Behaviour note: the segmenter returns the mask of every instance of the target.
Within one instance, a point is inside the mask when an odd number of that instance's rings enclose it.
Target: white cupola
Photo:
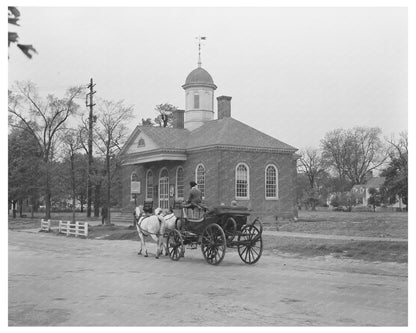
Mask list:
[[[214,120],[214,91],[217,87],[214,83],[212,77],[206,70],[200,67],[200,62],[198,68],[195,68],[187,77],[185,83],[182,87],[185,91],[185,106],[184,125],[185,129],[192,130],[202,125],[206,121]]]

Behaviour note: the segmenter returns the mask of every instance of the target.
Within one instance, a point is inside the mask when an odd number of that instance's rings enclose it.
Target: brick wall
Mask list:
[[[295,194],[296,165],[292,154],[282,154],[266,152],[250,152],[238,150],[228,150],[213,149],[196,152],[190,152],[186,162],[170,161],[164,161],[135,166],[123,166],[122,175],[123,207],[134,207],[130,197],[130,176],[133,171],[137,173],[141,182],[141,193],[137,198],[137,203],[142,204],[145,199],[146,182],[145,178],[146,170],[152,168],[154,185],[158,185],[160,169],[167,167],[169,175],[169,184],[176,184],[176,168],[181,165],[184,169],[184,196],[186,201],[189,194],[189,182],[195,180],[196,168],[200,162],[205,166],[205,202],[210,207],[222,204],[229,205],[233,199],[240,205],[248,207],[257,215],[264,216],[273,216],[282,215],[287,216],[296,215]],[[249,200],[235,200],[235,171],[237,164],[242,162],[248,165],[250,172],[249,184],[250,190],[250,196]],[[274,164],[278,169],[278,188],[279,198],[275,200],[265,200],[265,167],[269,164]],[[158,198],[154,192],[154,206],[158,206]]]

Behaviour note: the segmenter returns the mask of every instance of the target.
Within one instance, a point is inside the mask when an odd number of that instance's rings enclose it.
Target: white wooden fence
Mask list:
[[[59,221],[59,223],[58,232],[66,234],[67,236],[72,235],[76,236],[74,237],[83,236],[88,237],[88,222],[81,222],[63,221]],[[47,220],[41,219],[41,231],[49,232],[53,230],[51,226],[53,221],[52,220]]]
[[[88,237],[88,222],[81,222],[63,221],[59,221],[59,227],[58,232],[60,233],[64,233],[68,236],[71,235],[75,235],[75,237],[82,236]]]
[[[51,230],[51,220],[47,220],[41,219],[41,231],[43,231],[50,232]]]

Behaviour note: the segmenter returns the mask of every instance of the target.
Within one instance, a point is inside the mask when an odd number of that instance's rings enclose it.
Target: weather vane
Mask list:
[[[195,38],[198,40],[198,67],[201,67],[202,62],[201,61],[201,42],[202,40],[206,40],[206,37],[203,37],[199,36]]]

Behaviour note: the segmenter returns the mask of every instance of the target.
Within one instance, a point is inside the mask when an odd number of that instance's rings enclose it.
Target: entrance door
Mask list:
[[[169,182],[168,173],[167,169],[163,169],[160,174],[159,181],[159,207],[163,209],[168,209],[169,207]]]

